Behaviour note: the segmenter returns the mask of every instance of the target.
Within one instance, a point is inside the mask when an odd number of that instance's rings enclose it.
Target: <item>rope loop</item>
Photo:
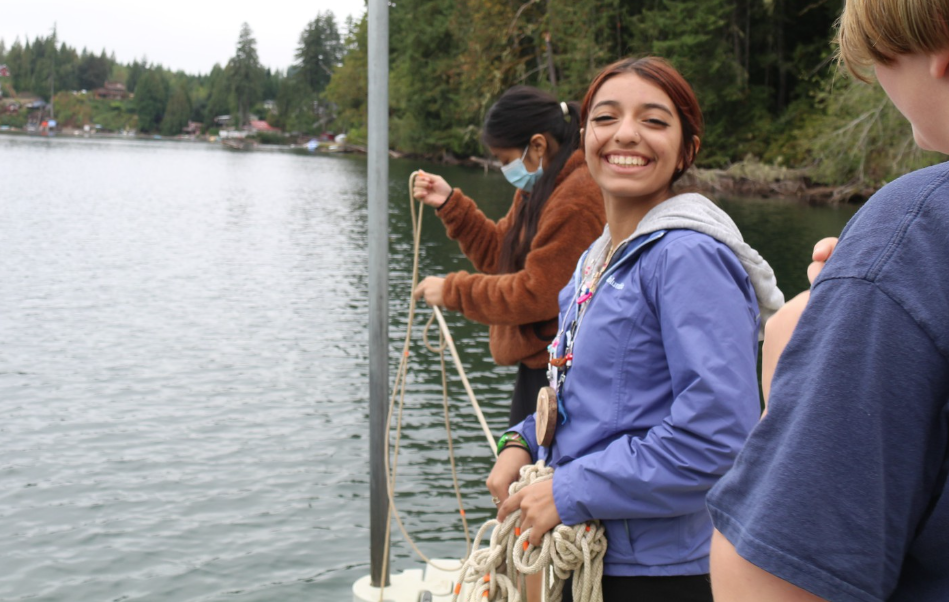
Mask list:
[[[521,598],[516,586],[522,575],[543,574],[543,588],[548,602],[562,601],[564,582],[572,576],[574,600],[588,602],[602,602],[602,570],[606,547],[605,529],[598,520],[571,526],[561,524],[545,534],[539,547],[529,543],[531,529],[520,530],[520,510],[515,510],[502,523],[495,519],[487,521],[479,530],[474,540],[472,552],[462,567],[458,582],[469,584],[464,602],[520,602]],[[522,467],[519,480],[511,484],[508,493],[513,494],[532,484],[553,478],[553,470],[540,462]],[[488,529],[492,529],[488,547],[481,548],[481,543]],[[460,586],[455,591],[452,601],[458,602],[461,590]]]

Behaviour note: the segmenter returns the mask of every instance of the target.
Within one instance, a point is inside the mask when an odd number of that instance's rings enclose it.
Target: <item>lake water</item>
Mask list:
[[[366,163],[363,157],[228,152],[212,145],[158,141],[0,137],[0,599],[67,601],[133,600],[349,601],[352,582],[369,573]],[[438,359],[418,345],[410,358],[410,390],[399,467],[399,509],[426,554],[459,557],[465,548],[447,462]],[[814,240],[838,233],[856,208],[815,208],[785,200],[721,200],[750,242],[773,264],[786,294],[806,287],[804,272]],[[513,192],[499,174],[394,160],[390,168],[390,303],[393,374],[406,325],[412,246],[407,199],[407,175],[418,166],[439,173],[477,199],[491,218],[503,215]],[[452,374],[452,424],[468,519],[476,529],[494,509],[483,486],[492,458],[459,382]],[[496,433],[505,427],[513,370],[491,365],[485,328],[451,314],[447,317],[473,387]],[[440,274],[470,266],[430,211],[425,214],[421,275]],[[393,572],[416,566],[415,555],[397,532],[393,536]]]

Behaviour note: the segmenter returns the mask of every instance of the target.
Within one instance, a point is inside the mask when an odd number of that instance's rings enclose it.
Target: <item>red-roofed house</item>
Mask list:
[[[280,132],[281,130],[273,127],[263,120],[251,120],[249,127],[252,130],[256,132]]]

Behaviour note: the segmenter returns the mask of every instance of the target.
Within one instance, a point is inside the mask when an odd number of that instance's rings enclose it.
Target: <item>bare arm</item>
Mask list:
[[[789,341],[809,299],[810,291],[804,291],[785,304],[767,323],[765,327],[765,337],[762,349],[762,392],[766,406],[770,393],[770,387],[779,357]],[[812,254],[812,261],[807,270],[808,279],[812,283],[820,272],[834,250],[838,241],[838,238],[825,238],[817,243]]]
[[[824,600],[796,586],[765,571],[741,557],[732,544],[716,529],[713,534],[711,546],[711,565],[710,570],[714,601],[719,602],[819,602]]]

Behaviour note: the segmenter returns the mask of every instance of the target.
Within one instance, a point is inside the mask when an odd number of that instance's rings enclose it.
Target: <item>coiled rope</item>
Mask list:
[[[464,371],[448,327],[439,308],[435,306],[422,334],[425,347],[440,357],[444,415],[453,484],[466,539],[466,554],[458,584],[453,593],[453,600],[457,601],[464,583],[471,583],[465,602],[520,602],[520,594],[516,585],[521,575],[542,574],[546,602],[561,602],[564,581],[572,575],[574,601],[602,602],[602,567],[606,549],[605,530],[598,521],[572,526],[559,525],[544,535],[540,548],[529,544],[530,528],[522,532],[519,526],[520,510],[510,514],[503,523],[492,518],[479,529],[472,546],[457,474],[450,424],[444,349],[448,349],[492,451],[497,457],[496,444]],[[406,378],[416,304],[414,292],[417,287],[423,204],[416,213],[412,191],[417,171],[409,177],[409,201],[414,234],[413,269],[406,334],[388,410],[386,425],[386,442],[390,441],[393,416],[397,417],[394,445],[386,445],[387,492],[389,504],[382,574],[387,575],[392,518],[394,517],[404,538],[423,561],[443,571],[454,571],[455,567],[439,567],[422,552],[406,529],[395,503],[395,484],[400,447],[406,387]],[[520,479],[509,487],[510,495],[533,483],[551,479],[554,471],[542,462],[521,467]],[[428,332],[436,319],[439,325],[439,342],[437,346],[429,343]],[[494,526],[488,548],[477,549],[486,531]],[[384,589],[382,585],[379,600],[383,601]]]
[[[572,589],[573,599],[578,602],[603,602],[602,583],[603,559],[607,548],[605,529],[598,520],[572,526],[560,525],[544,534],[540,547],[536,547],[528,542],[532,529],[520,530],[520,509],[505,517],[503,522],[493,519],[486,522],[479,530],[475,538],[474,549],[465,560],[453,596],[453,602],[459,600],[464,583],[470,584],[463,602],[505,601],[520,602],[521,597],[517,587],[521,575],[543,574],[544,599],[548,602],[562,601],[564,582],[573,575]],[[552,479],[554,470],[540,461],[535,464],[521,467],[519,480],[511,485],[508,491],[511,495],[532,484]],[[478,549],[487,529],[492,529],[488,547]]]
[[[422,222],[422,204],[417,211],[412,194],[414,180],[418,172],[412,172],[409,181],[409,202],[414,235],[413,266],[406,334],[387,413],[385,436],[387,442],[392,440],[392,421],[396,417],[396,431],[390,457],[390,445],[386,445],[385,463],[387,476],[388,516],[386,523],[385,548],[383,558],[382,574],[387,575],[391,532],[391,520],[393,516],[403,536],[418,556],[425,562],[441,570],[452,572],[458,567],[444,567],[436,565],[421,550],[408,532],[398,511],[395,500],[395,485],[400,447],[406,388],[406,378],[416,306],[414,291],[418,285],[420,245]],[[496,456],[496,443],[471,387],[459,358],[453,339],[439,307],[433,307],[432,315],[424,327],[422,336],[425,347],[439,356],[441,366],[443,409],[453,484],[466,539],[466,558],[471,549],[471,540],[457,474],[449,415],[447,383],[447,372],[444,354],[445,348],[449,350],[460,378],[471,402],[492,453]],[[437,346],[430,344],[427,334],[436,319],[439,325],[439,341]],[[380,602],[384,599],[384,587],[380,587]]]

